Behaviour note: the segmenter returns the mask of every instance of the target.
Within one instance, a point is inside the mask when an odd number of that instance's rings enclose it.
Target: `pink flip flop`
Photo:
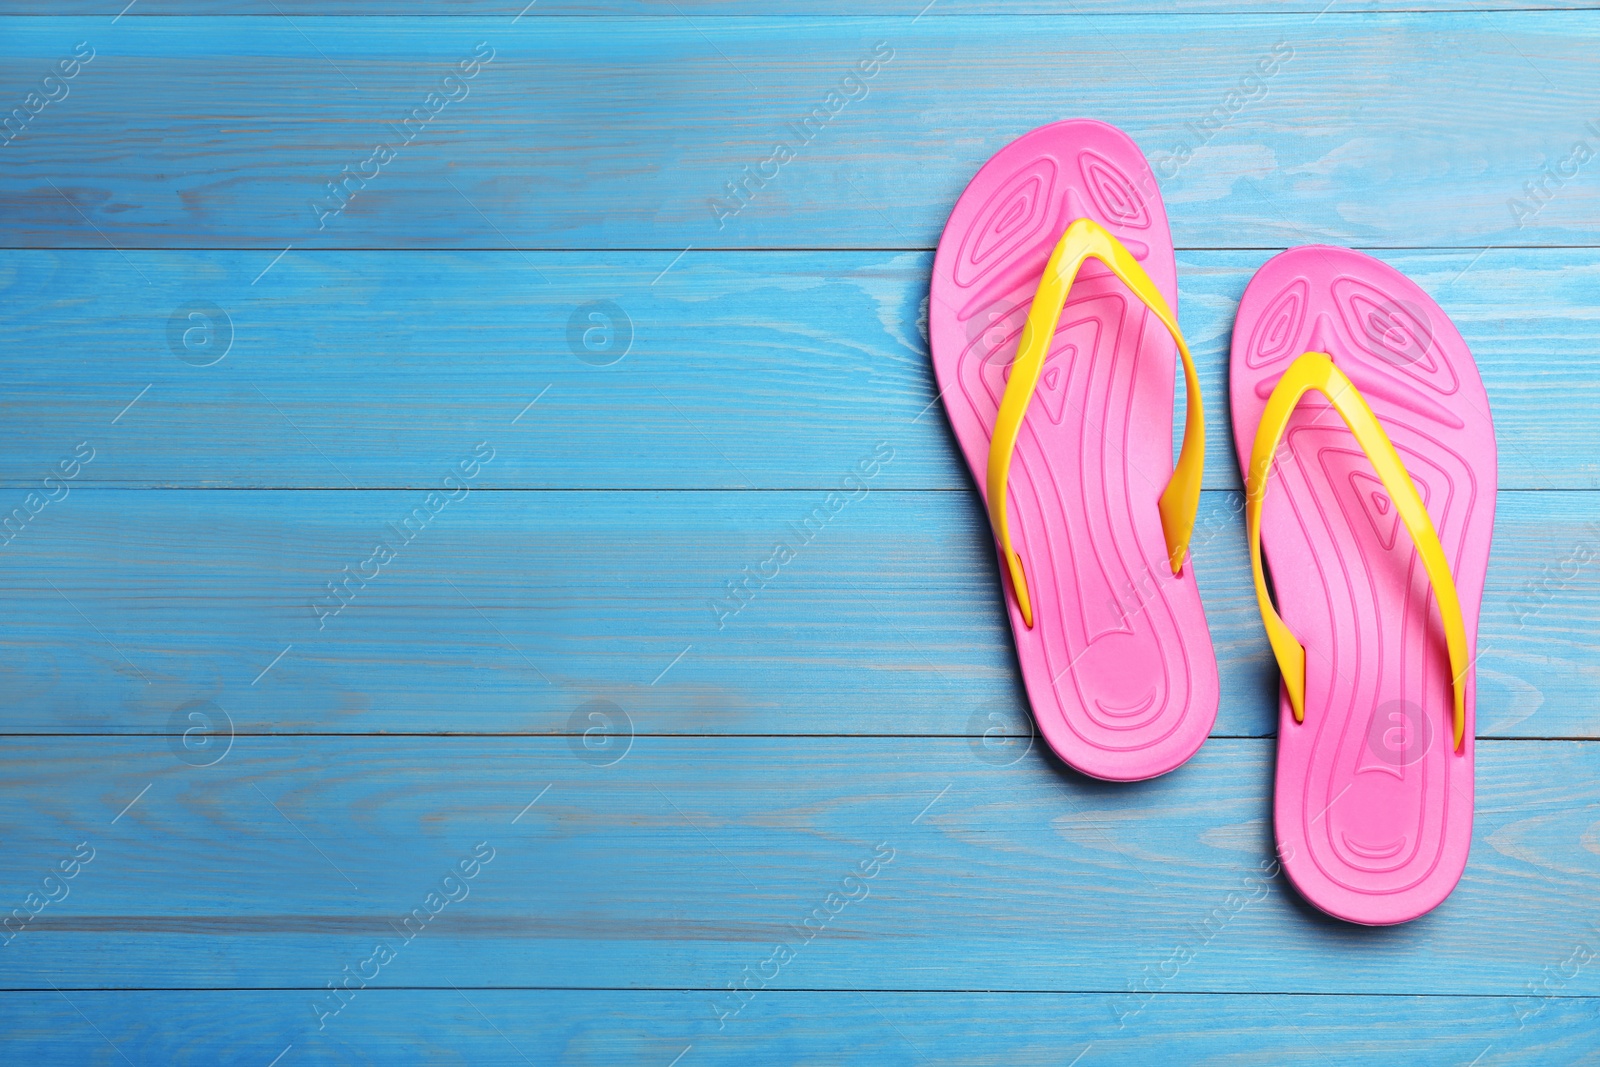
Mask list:
[[[1484,387],[1468,347],[1444,313],[1419,287],[1386,264],[1352,250],[1312,245],[1278,254],[1257,272],[1241,299],[1231,347],[1231,402],[1236,445],[1246,477],[1246,509],[1259,604],[1282,675],[1274,823],[1282,865],[1309,902],[1337,918],[1373,926],[1408,921],[1439,905],[1457,884],[1467,861],[1472,833],[1476,631],[1493,527],[1497,466],[1493,426]],[[1274,608],[1259,561],[1264,550],[1279,607]]]
[[[1073,119],[1036,129],[1002,149],[981,168],[960,197],[940,240],[932,275],[929,324],[933,362],[948,417],[987,504],[1001,559],[1005,594],[1021,669],[1040,733],[1058,757],[1085,774],[1108,780],[1143,780],[1175,769],[1195,752],[1210,732],[1219,699],[1216,662],[1195,580],[1184,560],[1199,498],[1204,439],[1198,379],[1176,323],[1176,273],[1171,235],[1152,172],[1136,145],[1114,126]],[[1172,454],[1175,343],[1183,362],[1188,402],[1183,448],[1175,466]]]

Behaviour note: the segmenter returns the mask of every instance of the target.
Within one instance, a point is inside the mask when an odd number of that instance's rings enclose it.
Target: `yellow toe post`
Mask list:
[[[1172,310],[1135,256],[1104,227],[1084,217],[1070,224],[1055,248],[1040,279],[999,408],[987,463],[986,498],[992,526],[1006,560],[1020,609],[1030,630],[1033,614],[1021,561],[1014,549],[1007,520],[1008,475],[1024,416],[1033,396],[1071,286],[1084,261],[1092,257],[1103,263],[1156,315],[1174,339],[1183,364],[1187,406],[1183,443],[1171,478],[1158,503],[1172,573],[1181,574],[1197,512],[1204,461],[1204,413],[1197,372]]]
[[[1247,529],[1256,594],[1266,631],[1279,666],[1296,722],[1304,722],[1305,650],[1280,617],[1268,595],[1262,561],[1260,537],[1261,517],[1268,476],[1292,413],[1305,393],[1314,389],[1328,398],[1366,454],[1412,538],[1436,596],[1445,633],[1452,676],[1454,750],[1460,752],[1464,743],[1466,678],[1468,665],[1466,633],[1452,573],[1432,521],[1399,455],[1365,399],[1326,353],[1308,351],[1296,359],[1273,389],[1259,423],[1246,476]]]

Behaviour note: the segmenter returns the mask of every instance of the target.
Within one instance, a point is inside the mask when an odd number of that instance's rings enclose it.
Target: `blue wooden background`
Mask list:
[[[1139,1064],[1564,1064],[1600,1062],[1600,15],[1563,0],[1191,0],[854,0],[505,0],[408,5],[389,0],[3,0],[0,10],[0,507],[0,841],[0,1062],[22,1064]],[[1480,649],[1479,792],[1472,859],[1458,891],[1435,913],[1398,929],[1364,930],[1323,918],[1268,873],[1275,677],[1250,596],[1224,386],[1231,316],[1250,273],[1276,250],[1313,240],[1365,247],[1418,279],[1460,326],[1483,368],[1498,427],[1502,484]],[[931,249],[962,185],[993,151],[1034,125],[1083,114],[1120,124],[1158,165],[1179,251],[1180,315],[1202,366],[1212,440],[1195,558],[1223,676],[1216,735],[1187,767],[1151,784],[1108,786],[1069,773],[1031,742],[984,521],[935,399],[923,332]],[[845,484],[848,503],[736,612],[724,596],[800,520]],[[833,93],[835,108],[771,179],[729,193]],[[865,483],[845,479],[875,449],[893,456]],[[1264,82],[1244,81],[1274,47],[1291,56]],[[844,79],[874,49],[891,54],[870,80]]]

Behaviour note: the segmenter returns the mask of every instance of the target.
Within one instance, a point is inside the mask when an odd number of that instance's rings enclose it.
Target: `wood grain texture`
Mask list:
[[[934,0],[865,0],[861,3],[838,0],[536,0],[430,0],[425,11],[399,0],[280,0],[142,0],[125,17],[140,18],[156,15],[403,16],[410,18],[465,16],[526,20],[562,15],[693,17],[744,16],[826,17],[875,15],[938,18],[953,15],[1000,15],[1165,14],[1178,13],[1248,14],[1265,12],[1315,14],[1330,10],[1324,0],[1177,0],[1163,5],[1156,0]],[[1585,0],[1339,0],[1332,12],[1424,12],[1455,13],[1464,11],[1579,10],[1592,6]],[[75,16],[105,20],[116,14],[115,7],[89,0],[47,3],[42,0],[0,0],[0,15]]]
[[[1573,0],[1074,1],[885,0],[766,5],[747,0],[552,0],[395,5],[391,0],[141,0],[134,6],[0,0],[0,116],[84,40],[96,54],[0,153],[0,741],[0,1062],[24,1064],[572,1063],[1151,1064],[1600,1063],[1600,744],[1600,611],[1600,389],[1592,324],[1600,293],[1600,199],[1589,162],[1557,175],[1577,144],[1600,145],[1600,14]],[[1272,251],[1313,240],[1370,247],[1433,293],[1477,354],[1495,411],[1502,489],[1480,641],[1477,836],[1464,882],[1437,912],[1395,930],[1356,929],[1317,914],[1268,868],[1276,682],[1250,591],[1226,414],[1226,349],[1239,293]],[[1181,316],[1205,379],[1211,457],[1194,554],[1224,683],[1217,734],[1190,764],[1158,782],[1116,787],[1075,776],[1031,742],[985,522],[934,399],[923,328],[931,250],[957,193],[992,151],[1037,124],[1080,113],[1123,125],[1157,162],[1180,250]],[[733,216],[710,209],[880,41],[894,58]],[[406,144],[394,130],[481,41],[495,57]],[[793,531],[880,441],[895,454],[814,536]],[[786,536],[806,543],[736,614],[713,603]],[[626,315],[631,345],[620,362],[581,344],[595,301]],[[383,139],[400,146],[334,215],[327,188]],[[334,1016],[328,990],[380,944],[396,955]],[[334,615],[326,584],[372,561],[379,538],[399,547]],[[1294,55],[1234,112],[1228,96],[1276,42]],[[743,1008],[730,991],[792,941],[798,950]],[[18,932],[26,916],[81,841],[95,856]],[[869,894],[830,911],[881,843]],[[466,881],[445,881],[482,843],[495,854]],[[410,940],[401,921],[462,890]]]
[[[1160,994],[1140,1015],[1117,1028],[1115,995],[790,991],[763,992],[731,1023],[719,1031],[701,992],[524,990],[369,990],[324,1030],[316,1032],[305,991],[52,991],[0,995],[0,1052],[16,1063],[58,1062],[153,1067],[246,1063],[263,1065],[288,1046],[283,1062],[364,1065],[471,1064],[480,1067],[668,1065],[682,1053],[677,1067],[742,1067],[754,1063],[822,1063],[872,1067],[1062,1066],[1088,1047],[1081,1064],[1132,1067],[1166,1062],[1181,1048],[1184,1065],[1239,1067],[1248,1064],[1459,1067],[1479,1057],[1476,1067],[1592,1065],[1596,1001],[1584,998],[1505,1002],[1497,998]],[[1519,1030],[1516,1012],[1540,1011]]]
[[[1599,935],[1600,746],[1584,742],[1487,741],[1479,745],[1473,855],[1459,888],[1437,911],[1399,928],[1360,928],[1321,916],[1265,868],[1269,866],[1272,741],[1215,739],[1177,773],[1131,787],[1082,779],[1036,750],[1009,767],[980,760],[965,739],[637,738],[624,759],[605,767],[577,758],[568,738],[238,738],[222,761],[191,767],[162,738],[14,739],[7,744],[0,802],[5,821],[4,881],[17,903],[79,841],[96,850],[59,903],[49,905],[5,946],[4,987],[322,987],[348,964],[379,986],[719,989],[761,969],[769,988],[1086,991],[1149,992],[1433,993],[1522,997]],[[485,841],[491,857],[409,942],[398,924]],[[1600,968],[1569,965],[1550,991],[1575,996],[1600,995]],[[396,958],[375,969],[358,967],[382,941]],[[829,910],[809,938],[793,931],[819,906]],[[795,958],[762,969],[778,943],[790,944]]]
[[[195,708],[240,732],[583,733],[589,701],[610,701],[638,733],[725,734],[982,735],[999,721],[1017,735],[1029,729],[985,520],[972,494],[868,491],[805,539],[802,521],[828,499],[820,493],[474,493],[447,506],[407,543],[393,529],[427,500],[426,492],[292,492],[81,489],[47,508],[0,552],[0,593],[9,607],[0,666],[4,733],[184,732]],[[1600,670],[1592,635],[1600,624],[1600,493],[1502,493],[1479,646],[1479,735],[1518,737],[1597,737]],[[1238,494],[1204,493],[1193,551],[1223,684],[1216,734],[1260,736],[1276,731],[1278,683],[1252,592]],[[741,609],[726,588],[758,570],[780,539],[797,552],[771,579],[745,585]],[[381,539],[399,552],[368,581],[343,585],[343,610],[326,586],[362,569]]]
[[[524,488],[832,488],[879,439],[896,451],[875,485],[966,490],[972,485],[937,403],[924,337],[930,254],[838,252],[659,253],[325,252],[146,252],[0,251],[0,410],[8,429],[0,485],[30,489],[81,439],[98,449],[75,483],[124,486],[430,487],[472,442],[488,439],[500,449],[480,484]],[[1495,249],[1487,253],[1388,251],[1380,255],[1432,293],[1470,344],[1486,381],[1499,441],[1502,488],[1600,488],[1600,386],[1591,310],[1600,302],[1600,255],[1590,250]],[[1208,487],[1239,488],[1227,403],[1227,363],[1234,311],[1249,278],[1272,252],[1181,252],[1179,315],[1198,362],[1208,411]],[[618,327],[584,342],[585,314],[609,300]],[[183,310],[202,300],[215,306],[216,332]],[[211,367],[205,343],[232,345]]]
[[[1088,114],[1123,126],[1153,157],[1187,141],[1197,154],[1163,187],[1180,247],[1277,247],[1314,241],[1381,246],[1596,245],[1600,187],[1573,171],[1546,206],[1519,219],[1508,207],[1548,164],[1559,167],[1595,118],[1600,11],[1491,13],[1111,16],[814,20],[638,18],[607,21],[601,47],[590,18],[373,20],[360,18],[128,19],[89,31],[79,18],[11,20],[0,34],[0,99],[19,100],[88,33],[96,57],[11,145],[0,178],[0,223],[7,246],[318,247],[932,247],[956,195],[982,162],[1007,141],[1046,121]],[[363,162],[481,41],[495,56],[388,164]],[[784,135],[801,143],[735,217],[719,219],[709,202],[770,158]],[[828,96],[881,40],[894,56],[848,104]],[[346,166],[371,175],[332,221],[314,206]],[[1278,42],[1294,55],[1244,103],[1230,97]],[[805,141],[789,127],[825,104],[820,131]]]

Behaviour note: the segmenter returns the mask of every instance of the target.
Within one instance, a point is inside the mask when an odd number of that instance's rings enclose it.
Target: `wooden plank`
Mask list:
[[[637,738],[624,759],[605,767],[577,758],[567,738],[239,738],[220,762],[199,768],[177,758],[165,738],[28,738],[8,742],[0,799],[6,827],[5,881],[17,903],[80,843],[93,852],[57,903],[48,904],[5,945],[4,987],[321,988],[349,965],[378,986],[723,989],[794,940],[792,960],[765,968],[768,988],[1083,991],[1125,994],[1116,1010],[1130,1014],[1157,992],[1407,993],[1527,995],[1554,972],[1560,995],[1600,995],[1600,970],[1570,964],[1575,948],[1600,939],[1600,856],[1590,849],[1600,797],[1600,745],[1587,742],[1486,741],[1479,745],[1474,853],[1462,882],[1442,909],[1400,928],[1372,931],[1320,916],[1270,872],[1271,741],[1216,739],[1178,773],[1132,787],[1079,779],[1036,750],[1006,768],[978,758],[963,738]],[[400,921],[416,907],[430,909],[408,939]],[[803,927],[816,906],[831,914]]]
[[[958,15],[1042,15],[1210,13],[1235,14],[1263,11],[1318,14],[1329,10],[1324,0],[1275,0],[1270,4],[1241,0],[1177,0],[1169,4],[1107,0],[947,0],[869,0],[855,4],[842,0],[766,0],[543,0],[525,6],[517,0],[434,0],[425,12],[396,0],[338,0],[321,4],[308,0],[145,0],[126,15],[130,18],[160,15],[402,16],[406,17],[465,16],[512,19],[534,19],[560,15],[623,16],[763,16],[810,17],[882,15],[929,19]],[[1586,0],[1425,0],[1340,0],[1335,12],[1435,12],[1585,9]],[[0,15],[77,16],[106,19],[108,6],[85,0],[46,3],[41,0],[0,0]]]
[[[1600,12],[1525,11],[1385,14],[898,18],[840,20],[648,17],[608,21],[602,49],[589,18],[490,19],[128,18],[90,30],[77,18],[13,19],[0,34],[0,98],[21,102],[83,40],[95,53],[57,103],[43,104],[11,145],[0,181],[0,222],[8,246],[411,247],[932,247],[955,197],[980,164],[1010,139],[1041,123],[1082,113],[1120,124],[1156,158],[1182,247],[1277,247],[1317,240],[1389,247],[1596,244],[1600,191],[1570,154],[1581,139],[1593,150]],[[735,215],[711,207],[749,167],[768,172]],[[443,82],[482,43],[495,57],[468,82]],[[1265,82],[1245,82],[1275,47],[1294,51]],[[869,81],[837,90],[875,51],[888,58]],[[1540,209],[1511,210],[1530,182],[1554,193]],[[821,107],[820,131],[802,137],[790,127]],[[774,164],[776,141],[789,137],[794,158]],[[1182,165],[1166,158],[1187,142],[1195,157]],[[427,105],[410,134],[395,127]],[[336,181],[355,194],[326,201]]]
[[[79,841],[95,856],[23,930],[0,932],[0,1061],[24,1063],[815,1062],[1593,1062],[1599,940],[1600,751],[1594,722],[1600,494],[1524,491],[1597,488],[1592,249],[1478,247],[1597,243],[1587,171],[1518,229],[1506,202],[1592,130],[1598,12],[1481,14],[1503,0],[1459,0],[1430,15],[1351,16],[1315,1],[1234,17],[1235,0],[1187,0],[1202,16],[1109,19],[1135,9],[1087,0],[1068,18],[963,18],[973,0],[946,0],[928,17],[872,0],[891,19],[730,18],[745,4],[550,0],[538,12],[649,14],[644,20],[540,19],[465,0],[435,8],[491,18],[320,19],[384,4],[255,5],[268,18],[145,18],[213,7],[144,0],[132,15],[0,20],[0,90],[17,103],[81,39],[97,57],[0,157],[0,241],[79,247],[0,254],[3,491],[31,511],[65,461],[78,477],[0,543],[0,732],[146,735],[9,737],[0,788],[0,882],[25,909]],[[1169,780],[1126,788],[1083,781],[1029,746],[985,528],[932,398],[919,322],[931,242],[959,185],[1000,142],[1068,107],[1114,117],[1159,153],[1281,38],[1296,55],[1166,190],[1184,244],[1184,320],[1206,355],[1214,459],[1195,555],[1223,666],[1223,735],[1270,732],[1275,686],[1248,591],[1224,418],[1223,352],[1239,290],[1266,252],[1207,249],[1331,240],[1458,247],[1388,253],[1440,297],[1483,360],[1502,437],[1504,485],[1479,670],[1483,734],[1480,765],[1477,840],[1466,882],[1441,912],[1398,930],[1357,930],[1321,917],[1260,867],[1270,848],[1271,740],[1221,737]],[[711,231],[699,189],[736,176],[873,41],[894,39],[895,59],[751,206]],[[479,40],[494,41],[497,61],[321,231],[302,218],[312,196]],[[896,455],[752,602],[719,623],[712,599],[882,440]],[[598,299],[623,306],[637,328],[629,357],[610,367],[567,340],[572,315]],[[322,588],[419,513],[427,526],[332,616]],[[793,932],[881,842],[871,892],[803,941]],[[219,364],[181,337],[195,300],[226,308],[234,347]],[[319,997],[379,942],[399,952],[349,1006]],[[789,939],[802,950],[747,1006],[726,991]],[[414,924],[453,886],[464,894],[409,940]],[[508,737],[372,737],[375,731],[511,733]],[[999,719],[1020,736],[997,746],[976,736]],[[656,250],[543,254],[509,245]],[[702,252],[788,245],[838,252]],[[1165,70],[1125,64],[1170,49]]]
[[[1504,1003],[1497,998],[1160,994],[1140,1015],[1117,1028],[1115,997],[1103,994],[1037,994],[768,991],[754,998],[737,1020],[719,1031],[702,992],[465,989],[461,990],[368,990],[328,1027],[316,1031],[306,990],[32,992],[0,994],[0,1050],[14,1063],[123,1063],[158,1066],[263,1063],[288,1048],[282,1063],[419,1065],[455,1062],[491,1067],[552,1063],[583,1067],[678,1063],[680,1067],[738,1067],[757,1062],[822,1062],[860,1067],[993,1064],[1062,1066],[1089,1047],[1081,1062],[1102,1067],[1238,1062],[1241,1055],[1262,1063],[1335,1062],[1352,1067],[1391,1067],[1395,1062],[1458,1067],[1481,1055],[1477,1067],[1535,1063],[1552,1067],[1591,1063],[1596,1002],[1572,997]]]
[[[605,701],[620,733],[984,735],[995,713],[1020,737],[1029,730],[984,518],[969,494],[875,492],[847,501],[826,524],[800,527],[824,493],[470,493],[414,532],[427,493],[79,490],[49,506],[0,552],[0,595],[9,606],[0,669],[5,733],[185,732],[191,710],[240,732],[403,732],[584,733],[591,701]],[[1600,659],[1591,636],[1600,625],[1600,493],[1502,493],[1479,649],[1480,736],[1600,737]],[[1205,493],[1193,551],[1223,682],[1216,734],[1258,736],[1275,732],[1277,684],[1250,583],[1238,495]],[[771,579],[742,586],[743,607],[726,592],[783,539],[797,552]],[[399,554],[380,566],[372,550],[381,539]]]
[[[128,486],[431,487],[473,442],[491,440],[498,449],[480,484],[524,488],[832,488],[880,440],[896,449],[875,485],[968,490],[972,484],[938,406],[922,333],[931,257],[927,253],[827,252],[663,253],[317,252],[146,252],[0,251],[0,411],[8,428],[0,484],[26,491],[85,439],[97,450],[75,484]],[[1499,438],[1502,488],[1600,488],[1600,394],[1591,313],[1600,296],[1600,264],[1591,251],[1509,249],[1478,252],[1382,252],[1382,256],[1434,294],[1473,347],[1488,386]],[[1182,252],[1180,314],[1201,369],[1208,417],[1208,486],[1239,487],[1227,410],[1227,352],[1237,300],[1268,252]]]

